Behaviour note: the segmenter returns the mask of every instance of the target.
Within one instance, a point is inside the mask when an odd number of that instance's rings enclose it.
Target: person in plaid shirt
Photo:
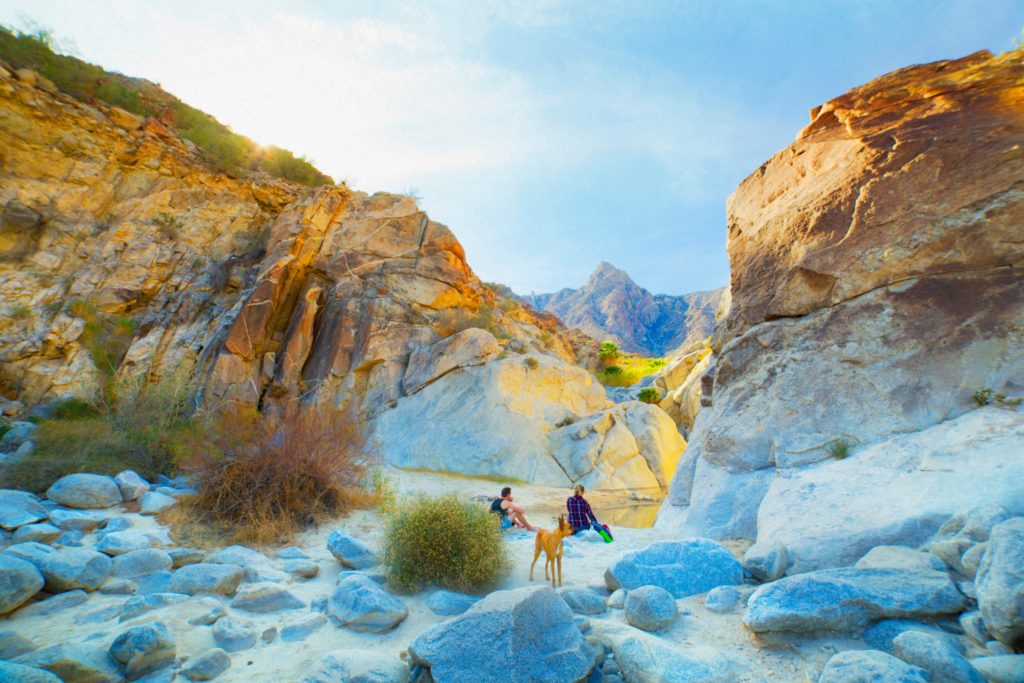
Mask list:
[[[583,496],[585,489],[583,485],[577,484],[574,488],[574,495],[567,499],[568,517],[568,524],[574,528],[574,534],[598,524],[597,520],[592,510],[590,505]]]

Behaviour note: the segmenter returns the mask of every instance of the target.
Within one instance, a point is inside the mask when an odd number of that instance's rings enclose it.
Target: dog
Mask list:
[[[549,579],[548,572],[549,564],[551,569],[551,574],[550,578],[553,589],[556,585],[555,568],[557,559],[557,586],[562,586],[562,561],[563,549],[562,542],[564,538],[573,534],[573,528],[565,522],[564,516],[559,516],[558,526],[553,532],[542,529],[538,531],[535,540],[535,551],[533,561],[531,565],[529,579],[533,580],[534,567],[542,549],[546,553],[545,570],[545,579]]]

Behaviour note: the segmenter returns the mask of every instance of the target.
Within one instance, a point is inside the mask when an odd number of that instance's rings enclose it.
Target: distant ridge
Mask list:
[[[522,296],[533,308],[554,313],[568,326],[578,328],[595,339],[613,341],[626,351],[653,356],[661,356],[679,347],[696,342],[710,335],[713,330],[715,314],[723,289],[698,292],[677,296],[654,294],[636,284],[626,272],[606,262],[601,262],[583,286],[577,289],[567,288],[551,293]]]

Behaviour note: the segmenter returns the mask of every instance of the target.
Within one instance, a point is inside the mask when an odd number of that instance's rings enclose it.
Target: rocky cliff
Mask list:
[[[407,196],[381,193],[370,196],[338,185],[311,189],[262,175],[241,179],[215,172],[170,126],[97,102],[85,103],[60,92],[31,72],[0,68],[0,290],[6,309],[0,320],[0,392],[28,407],[71,396],[93,401],[125,375],[183,372],[194,377],[207,404],[241,403],[271,412],[291,403],[330,404],[371,421],[440,381],[457,382],[474,367],[533,352],[547,370],[543,385],[556,395],[579,393],[590,377],[577,366],[563,326],[554,317],[513,304],[479,280],[467,265],[462,246],[447,227],[432,220]],[[513,475],[526,471],[500,435],[486,427],[502,416],[517,387],[500,383],[470,399],[476,419],[463,424],[452,413],[419,459],[396,453],[402,431],[422,431],[422,425],[405,421],[399,430],[368,425],[384,458],[410,466],[446,468],[431,452],[449,451],[460,433],[489,445],[457,463],[461,471]],[[664,487],[684,442],[655,435],[665,424],[631,417],[635,449],[626,459],[639,456],[646,470],[631,479],[623,470],[602,480],[606,485]],[[607,407],[602,387],[593,386],[588,401],[565,410],[528,412],[528,428],[544,439],[557,420],[582,418]],[[599,469],[613,471],[624,457],[603,459],[599,448],[590,451],[591,467],[577,466],[572,481]],[[560,471],[553,446],[530,456]]]
[[[689,346],[710,336],[714,328],[715,312],[722,294],[722,289],[676,296],[653,294],[636,284],[627,273],[603,261],[583,286],[577,289],[566,288],[554,293],[534,295],[523,297],[535,308],[553,313],[569,326],[580,329],[588,335],[602,341],[613,341],[626,351],[658,357],[682,346]]]
[[[967,444],[986,439],[987,422],[957,418],[977,408],[971,395],[983,388],[1016,396],[1024,386],[1024,286],[1020,264],[1024,248],[1024,64],[1017,53],[995,57],[983,52],[962,59],[911,67],[888,74],[812,110],[809,124],[792,143],[742,182],[728,203],[728,250],[732,268],[731,309],[713,339],[717,357],[709,406],[700,413],[659,523],[692,534],[792,542],[802,547],[804,568],[834,561],[822,550],[842,536],[846,544],[921,542],[954,507],[983,502],[1001,503],[1021,511],[1020,487],[1001,487],[1002,479],[1024,480],[1019,459],[1001,458],[1001,467],[975,470],[958,497],[939,497],[923,510],[903,509],[901,496],[924,483],[940,459],[924,453],[889,464],[867,445],[889,440],[886,450],[901,449],[902,439]],[[816,476],[793,473],[846,468],[855,472],[862,457],[874,475],[843,479],[847,497],[879,514],[850,530],[839,524],[810,534],[811,543],[799,542],[806,505],[787,508],[784,500],[813,500],[815,483],[794,493],[791,476],[814,481]],[[834,500],[827,514],[840,520],[850,514],[843,500]],[[899,490],[878,486],[899,471]],[[835,461],[849,451],[850,462]]]

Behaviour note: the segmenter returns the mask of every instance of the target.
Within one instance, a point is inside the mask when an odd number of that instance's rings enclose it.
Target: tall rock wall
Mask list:
[[[1018,53],[999,56],[979,53],[962,59],[911,67],[881,77],[813,110],[812,120],[795,141],[743,181],[728,202],[728,249],[732,268],[731,309],[713,339],[717,359],[710,405],[700,412],[662,514],[662,525],[703,536],[757,538],[759,502],[778,479],[806,467],[830,467],[832,443],[846,442],[854,449],[905,433],[929,429],[976,408],[971,395],[984,386],[1013,395],[1024,391],[1024,238],[1024,65]]]

